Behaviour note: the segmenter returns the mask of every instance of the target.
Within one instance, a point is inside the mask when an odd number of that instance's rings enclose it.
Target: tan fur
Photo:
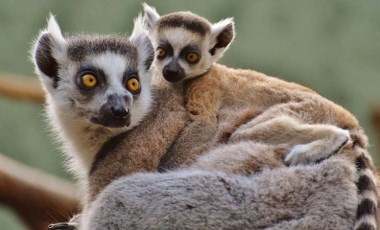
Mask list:
[[[288,118],[279,117],[270,128],[277,135],[273,135],[272,141],[266,142],[256,142],[252,141],[251,133],[235,133],[226,144],[217,146],[209,151],[203,153],[190,167],[200,169],[221,171],[238,174],[249,175],[259,172],[265,168],[276,168],[285,166],[284,158],[288,152],[295,148],[295,146],[304,144],[310,145],[314,148],[302,154],[307,156],[316,147],[309,143],[322,138],[322,136],[327,135],[326,138],[319,146],[324,148],[332,146],[334,143],[328,143],[327,140],[334,140],[340,137],[340,134],[334,126],[326,125],[308,125],[302,124]],[[355,162],[355,158],[358,154],[353,149],[353,141],[346,143],[348,139],[342,139],[340,143],[330,151],[345,155],[351,162]],[[264,125],[263,130],[266,130]]]
[[[98,153],[92,167],[89,177],[89,199],[93,200],[100,191],[113,180],[125,175],[138,172],[156,171],[158,163],[164,153],[168,150],[185,125],[187,119],[187,115],[183,103],[182,89],[178,89],[164,83],[160,82],[153,86],[154,92],[155,104],[150,113],[139,126],[125,133],[120,135],[104,145],[102,150]]]
[[[286,155],[285,161],[290,165],[317,163],[335,154],[340,153],[358,167],[358,179],[357,184],[359,191],[358,218],[355,222],[355,229],[361,229],[367,224],[374,226],[379,225],[379,220],[372,220],[378,216],[378,192],[376,188],[376,172],[371,157],[366,149],[367,143],[367,138],[355,117],[340,106],[320,96],[312,90],[296,84],[287,82],[253,71],[231,69],[221,65],[214,64],[208,74],[186,83],[186,107],[193,123],[185,128],[182,134],[173,147],[177,147],[166,155],[160,165],[161,169],[170,169],[192,165],[196,168],[227,171],[231,173],[248,174],[256,172],[266,167],[270,168],[284,166],[281,160]],[[238,144],[223,146],[210,151],[204,151],[218,145],[219,141]],[[373,198],[371,206],[365,206],[368,199]],[[238,126],[243,121],[248,120],[253,117],[248,123]],[[350,138],[352,143],[345,145]],[[198,155],[205,154],[197,160]],[[251,141],[244,144],[240,141]],[[203,126],[198,124],[209,124]],[[214,135],[210,134],[215,130]]]
[[[318,149],[317,153],[306,159],[298,158],[300,163],[307,163],[315,158],[318,153],[323,152],[325,146],[334,146],[333,152],[340,149],[347,140],[339,137],[345,136],[330,125],[348,129],[359,129],[357,120],[349,113],[339,106],[323,98],[311,90],[296,84],[290,83],[252,71],[230,69],[221,65],[214,64],[207,75],[189,81],[184,85],[187,114],[182,104],[183,96],[180,88],[175,90],[176,85],[170,85],[159,84],[155,96],[156,104],[151,113],[141,124],[132,130],[113,139],[104,145],[93,163],[89,178],[89,200],[93,200],[100,191],[113,180],[125,175],[145,171],[156,171],[158,163],[163,169],[172,168],[192,164],[202,151],[207,153],[192,167],[201,167],[235,173],[248,174],[259,171],[264,167],[274,168],[283,166],[283,155],[290,151],[294,150],[293,145],[307,144],[322,140],[312,149]],[[207,152],[220,142],[226,142],[230,144]],[[339,140],[340,145],[335,146],[325,140]],[[188,114],[191,123],[185,127]],[[179,134],[179,137],[173,146],[171,145]],[[252,141],[268,143],[263,145]],[[251,142],[242,143],[245,139]],[[308,156],[303,153],[299,156]]]
[[[177,113],[176,108],[180,108],[180,99],[175,99],[182,94],[177,91],[172,95],[164,90],[156,96],[157,104],[162,106],[154,108],[153,113],[139,126],[130,132],[121,136],[114,142],[109,142],[116,148],[104,150],[107,154],[96,163],[90,176],[90,184],[92,199],[108,184],[113,180],[122,176],[141,171],[155,171],[158,163],[176,136],[182,131],[181,135],[163,160],[171,163],[173,168],[192,164],[191,168],[196,168],[248,175],[260,171],[264,168],[276,168],[284,166],[283,156],[293,149],[294,145],[308,144],[316,140],[323,140],[319,147],[332,145],[326,140],[335,140],[344,135],[336,131],[341,129],[333,126],[355,130],[360,128],[356,119],[348,112],[339,106],[323,98],[311,90],[299,85],[272,78],[256,72],[243,70],[233,70],[220,65],[215,65],[207,75],[188,82],[184,85],[186,106],[191,123],[182,130],[185,125],[186,115],[184,111]],[[354,162],[358,155],[350,142],[338,153]],[[365,144],[365,134],[357,134],[364,140],[360,141]],[[342,146],[338,145],[336,150],[340,150]],[[169,85],[167,90],[174,90]],[[363,150],[362,155],[369,154]],[[348,140],[341,140],[343,144]],[[224,142],[228,145],[219,145]],[[205,153],[199,158],[200,153]],[[169,102],[174,100],[173,105]]]
[[[250,113],[252,120],[235,132],[250,132],[250,140],[270,143],[287,142],[287,130],[297,128],[284,123],[286,126],[282,127],[282,136],[276,121],[271,125],[272,120],[281,115],[292,117],[301,123],[312,124],[328,124],[349,130],[360,129],[358,122],[355,117],[338,105],[320,96],[312,90],[297,84],[287,82],[253,71],[232,69],[215,63],[206,75],[185,83],[185,92],[186,108],[193,123],[184,129],[185,138],[179,138],[173,147],[171,152],[166,156],[161,164],[162,168],[173,169],[185,163],[189,164],[206,149],[214,145],[226,129],[231,129],[231,124]],[[316,139],[323,139],[327,136],[331,136],[331,129],[327,128],[326,133],[320,130],[318,136],[313,136],[303,143],[310,142]],[[266,126],[256,126],[265,122]],[[196,131],[190,130],[197,126]],[[199,147],[200,143],[204,146]],[[242,120],[250,120],[246,118]]]
[[[242,143],[221,145],[201,155],[190,167],[190,168],[206,170],[221,171],[228,173],[250,175],[259,172],[265,168],[277,168],[285,166],[282,156],[283,152],[282,149],[272,145],[257,143],[252,141],[240,142]]]
[[[336,133],[326,125],[316,126],[294,124],[287,119],[274,122],[271,127],[262,126],[264,132],[245,132],[239,130],[247,130],[252,118],[260,118],[266,107],[274,106],[276,97],[266,95],[265,100],[260,100],[259,96],[272,91],[280,102],[301,101],[302,95],[306,98],[316,95],[313,91],[298,85],[267,77],[268,81],[264,85],[264,75],[253,72],[247,76],[248,71],[237,71],[243,73],[242,79],[247,78],[254,82],[260,80],[261,84],[252,85],[254,95],[245,95],[245,97],[233,97],[225,93],[233,94],[232,89],[227,88],[228,84],[234,86],[228,77],[237,79],[235,74],[224,76],[219,73],[224,67],[216,64],[208,75],[185,84],[186,94],[186,106],[191,122],[185,129],[192,132],[183,135],[184,139],[190,139],[199,146],[192,149],[192,144],[179,138],[171,149],[176,151],[171,157],[181,156],[176,154],[184,153],[183,163],[190,164],[197,158],[199,153],[204,152],[221,142],[234,143],[245,140],[262,140],[270,144],[279,144],[275,146],[257,146],[253,143],[252,155],[261,153],[262,159],[252,159],[258,161],[253,163],[249,160],[245,160],[246,167],[241,167],[242,162],[236,161],[242,171],[247,172],[253,172],[262,167],[278,167],[282,165],[283,154],[294,145],[308,143],[326,136],[332,137]],[[181,108],[180,88],[174,91],[175,86],[164,86],[162,82],[160,86],[165,88],[157,91],[155,97],[157,101],[152,113],[140,126],[108,143],[99,154],[93,165],[89,183],[90,189],[90,197],[93,198],[106,185],[111,181],[123,175],[143,171],[154,171],[165,152],[185,125],[186,118],[185,113]],[[253,103],[243,99],[258,97]],[[103,158],[99,157],[102,151],[107,152]],[[204,145],[199,145],[203,139],[206,135]],[[190,154],[185,154],[185,150],[190,150]],[[263,134],[255,137],[255,133]],[[223,150],[219,155],[223,158]],[[283,83],[285,87],[278,87]],[[280,126],[284,133],[280,133]],[[115,146],[111,150],[109,145]],[[238,81],[245,85],[244,81]],[[281,89],[284,93],[278,93]],[[322,102],[327,100],[321,98]],[[102,161],[101,165],[96,163]],[[237,151],[232,148],[232,152]]]
[[[297,84],[287,82],[253,71],[231,69],[215,63],[208,73],[203,76],[188,81],[184,84],[186,107],[190,121],[174,144],[160,162],[159,167],[163,170],[187,166],[193,164],[192,167],[223,171],[248,175],[260,171],[263,167],[272,168],[284,166],[283,156],[287,154],[293,157],[289,163],[309,163],[324,159],[337,152],[355,161],[357,157],[357,153],[351,144],[344,145],[348,140],[348,134],[343,129],[352,131],[361,129],[355,117],[341,107],[323,98],[313,91]],[[100,160],[101,164],[94,164],[94,169],[90,177],[90,184],[94,195],[112,180],[124,175],[141,171],[154,171],[161,157],[169,146],[170,141],[176,137],[172,134],[179,134],[184,126],[184,122],[177,126],[173,125],[179,117],[174,114],[172,119],[163,108],[158,108],[158,120],[153,121],[151,116],[143,124],[131,132],[116,139],[115,149],[106,149],[107,154]],[[356,138],[364,141],[358,142],[362,148],[366,146],[365,134]],[[164,130],[168,133],[161,133],[163,127],[177,130]],[[218,146],[222,142],[228,145]],[[205,153],[202,157],[198,158],[201,153]],[[145,136],[150,139],[144,141]],[[362,155],[368,154],[365,150]],[[131,142],[133,147],[129,149]]]
[[[199,157],[190,167],[192,169],[197,169],[217,171],[222,171],[228,173],[247,175],[251,175],[260,172],[264,169],[272,169],[286,166],[283,160],[284,152],[291,146],[286,144],[282,145],[274,145],[259,143],[251,141],[245,141],[238,143],[225,145],[221,145],[207,152]],[[355,161],[358,153],[352,148],[352,144],[348,144],[342,148],[342,150],[336,155],[340,155],[351,162]]]

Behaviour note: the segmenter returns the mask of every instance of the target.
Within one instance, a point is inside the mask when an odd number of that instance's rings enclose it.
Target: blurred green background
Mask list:
[[[303,84],[314,89],[324,96],[345,107],[357,116],[370,137],[372,155],[380,162],[375,156],[378,148],[375,144],[375,134],[369,118],[369,112],[372,105],[380,102],[380,1],[376,0],[351,1],[345,0],[286,0],[281,1],[269,0],[240,1],[218,0],[208,1],[202,0],[182,1],[148,1],[162,14],[182,10],[189,10],[207,18],[213,22],[231,16],[235,18],[237,34],[236,40],[221,62],[233,67],[254,69],[273,76]],[[26,75],[35,78],[29,56],[31,42],[45,25],[46,18],[50,12],[56,15],[62,30],[65,34],[80,33],[128,33],[132,28],[132,21],[142,9],[140,1],[114,0],[84,0],[80,1],[68,0],[64,1],[54,0],[1,0],[0,5],[0,71]],[[0,152],[27,164],[64,177],[70,178],[64,171],[63,158],[49,135],[48,128],[43,118],[43,107],[32,103],[22,102],[0,97]],[[18,220],[8,209],[0,206],[0,229],[25,229]]]

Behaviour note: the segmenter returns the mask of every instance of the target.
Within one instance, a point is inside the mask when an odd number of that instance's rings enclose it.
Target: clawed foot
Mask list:
[[[314,164],[322,161],[328,158],[337,153],[347,144],[350,139],[350,136],[348,130],[340,130],[338,135],[336,137],[332,142],[328,140],[320,140],[312,142],[307,144],[303,144],[295,145],[287,155],[285,159],[285,164],[289,166]]]

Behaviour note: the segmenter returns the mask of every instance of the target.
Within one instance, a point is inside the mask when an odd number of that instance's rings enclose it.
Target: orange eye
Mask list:
[[[130,92],[134,93],[138,93],[140,90],[140,83],[138,79],[136,78],[130,78],[127,82],[127,88]]]
[[[86,74],[81,77],[82,83],[83,86],[89,89],[94,88],[97,84],[97,80],[95,76],[90,74]]]
[[[187,61],[191,63],[195,63],[198,62],[199,58],[199,55],[198,54],[193,52],[189,52],[186,56]]]
[[[159,47],[157,50],[157,57],[161,59],[165,58],[167,54],[166,50],[162,48]]]

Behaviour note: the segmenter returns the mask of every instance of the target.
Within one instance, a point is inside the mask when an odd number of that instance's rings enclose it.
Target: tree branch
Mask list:
[[[79,195],[75,187],[71,184],[61,179],[38,170],[21,164],[5,156],[0,154],[0,202],[14,210],[21,218],[30,229],[46,229],[49,224],[57,222],[67,221],[73,214],[78,213],[79,201]]]
[[[376,131],[377,137],[377,142],[379,147],[380,145],[380,107],[374,107],[376,108],[372,109],[372,123],[373,123],[375,128],[377,132]],[[379,158],[380,156],[380,151],[378,154]]]
[[[33,80],[28,80],[22,79],[26,77],[18,76],[14,74],[4,73],[0,73],[0,95],[6,96],[14,99],[30,101],[38,103],[44,103],[44,93],[41,88],[36,78]]]

